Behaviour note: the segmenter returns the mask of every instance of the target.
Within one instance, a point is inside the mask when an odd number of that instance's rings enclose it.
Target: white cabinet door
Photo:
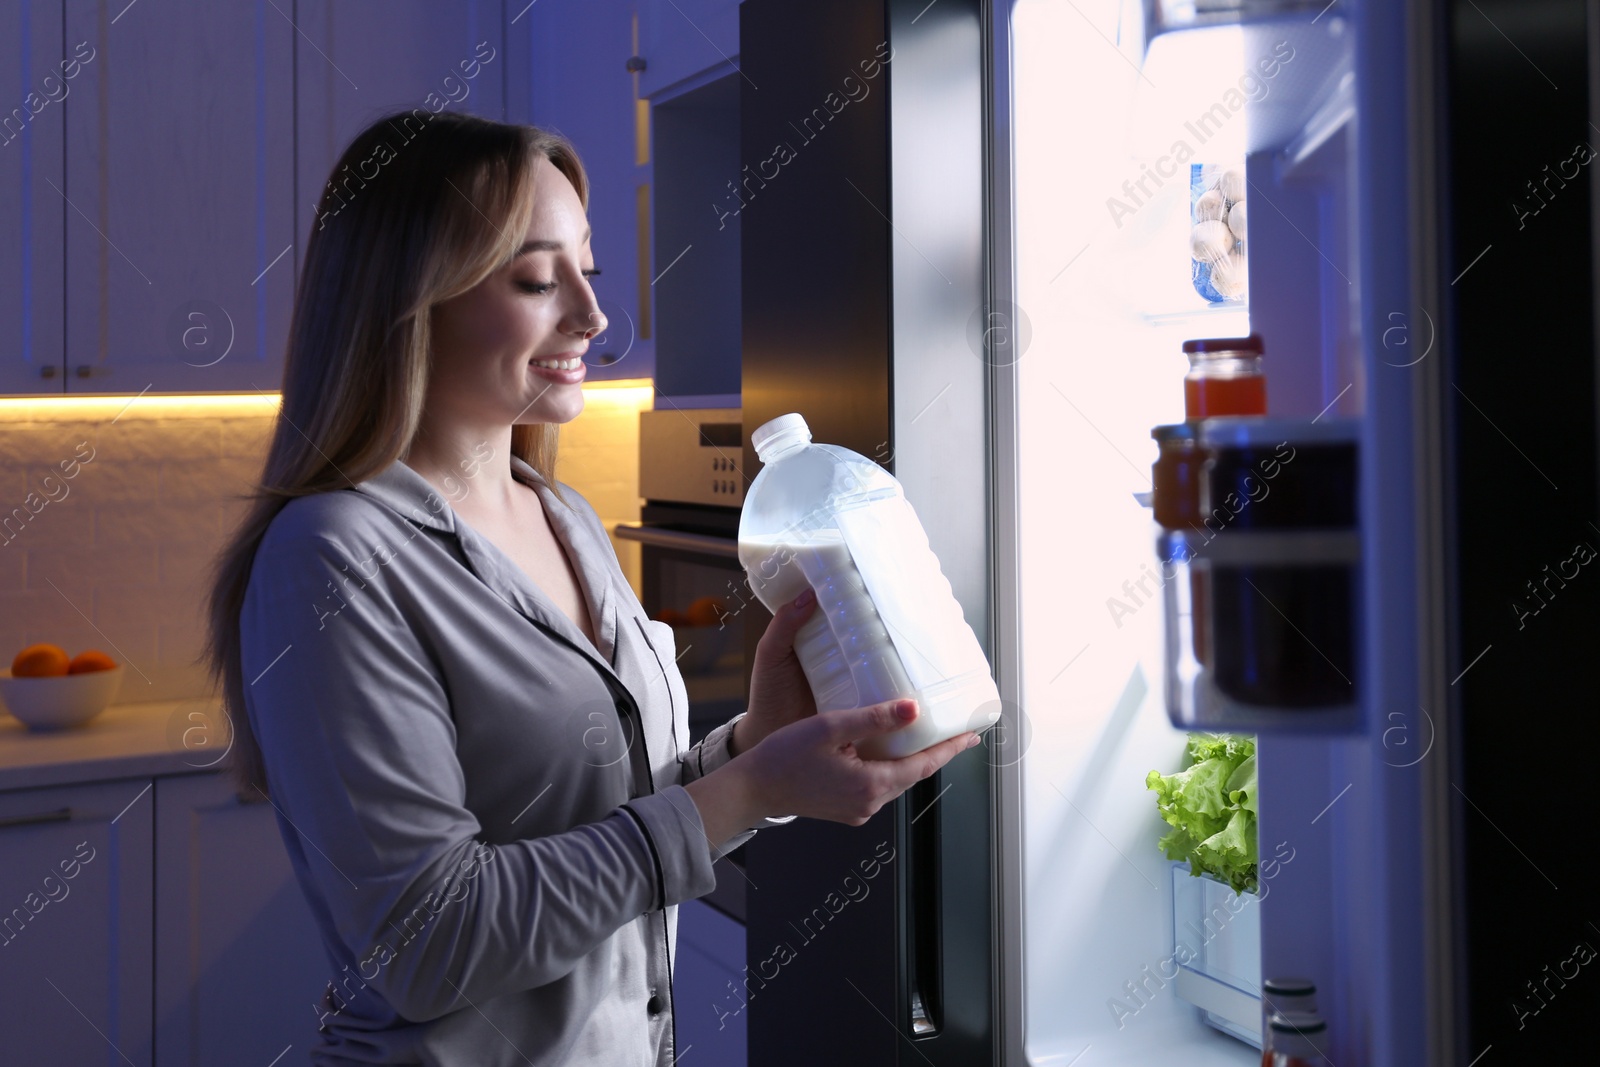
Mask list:
[[[640,11],[641,31],[640,50],[648,65],[641,78],[641,94],[653,98],[667,90],[674,91],[736,71],[739,48],[739,0],[643,0]]]
[[[0,295],[0,394],[61,393],[64,363],[64,312],[60,281],[63,265],[63,229],[65,221],[63,146],[64,103],[82,84],[83,63],[74,55],[94,56],[91,44],[78,51],[76,40],[63,49],[61,0],[17,0],[0,6],[0,111]]]
[[[363,129],[383,115],[402,110],[461,111],[500,121],[505,118],[508,71],[504,53],[504,0],[457,0],[451,3],[420,0],[299,0],[296,9],[302,35],[297,44],[295,98],[297,110],[298,179],[294,230],[303,243],[317,219],[315,209],[345,147]],[[401,129],[389,146],[398,151],[408,138]],[[359,174],[340,176],[359,185]]]
[[[157,1067],[191,1067],[227,1063],[305,1062],[318,1027],[314,1008],[331,976],[319,936],[292,872],[270,802],[242,802],[220,774],[166,776],[156,780],[156,865],[155,1042]]]
[[[609,0],[603,4],[542,3],[532,6],[513,29],[515,46],[529,56],[533,123],[564,135],[573,142],[586,170],[590,187],[588,216],[593,232],[591,247],[600,276],[593,283],[596,298],[609,323],[605,332],[593,340],[586,358],[588,381],[651,377],[654,373],[652,283],[683,249],[651,251],[651,181],[648,109],[638,94],[639,75],[628,71],[626,62],[635,52],[638,19],[634,0]]]
[[[154,811],[151,780],[139,779],[0,793],[0,1062],[22,1064],[126,1064],[149,1067],[152,1062],[150,973],[152,962],[152,834]]]
[[[102,0],[65,0],[65,41],[89,41],[98,58],[86,65],[66,103],[66,388],[72,393],[211,392],[278,388],[293,291],[293,50],[296,34],[283,5],[234,3],[109,5]]]

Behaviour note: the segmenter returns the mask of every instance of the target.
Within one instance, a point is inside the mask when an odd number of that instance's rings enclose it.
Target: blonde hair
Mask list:
[[[256,552],[270,523],[290,499],[359,484],[407,454],[418,429],[430,366],[430,309],[471,289],[512,259],[531,220],[536,162],[542,156],[570,181],[587,211],[587,177],[574,148],[564,137],[526,125],[501,123],[462,113],[419,109],[384,115],[356,136],[338,159],[318,207],[294,301],[280,407],[260,479],[247,495],[247,512],[217,557],[212,570],[204,660],[232,727],[229,771],[238,790],[267,790],[261,752],[245,711],[239,621]],[[512,426],[511,451],[534,468],[564,502],[554,471],[559,427],[553,423]]]

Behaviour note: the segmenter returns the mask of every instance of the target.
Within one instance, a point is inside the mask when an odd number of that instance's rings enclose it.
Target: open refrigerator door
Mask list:
[[[1016,462],[1016,591],[1003,609],[1018,619],[1023,757],[1008,771],[1017,790],[1024,1040],[1028,1063],[1240,1065],[1261,1062],[1262,979],[1294,974],[1317,980],[1329,1062],[1406,1063],[1422,1032],[1395,1021],[1418,1009],[1417,990],[1379,1005],[1374,998],[1423,966],[1417,938],[1365,948],[1356,928],[1411,925],[1421,852],[1372,878],[1363,835],[1377,825],[1380,851],[1417,832],[1421,784],[1374,779],[1401,766],[1390,721],[1374,729],[1374,694],[1416,673],[1401,663],[1411,623],[1403,588],[1372,592],[1378,573],[1402,577],[1413,534],[1389,505],[1412,480],[1410,427],[1397,417],[1410,383],[1375,379],[1374,368],[1403,369],[1430,340],[1406,276],[1405,153],[1384,177],[1373,146],[1403,137],[1404,37],[1391,14],[1343,2],[1198,4],[1017,0],[1009,31],[1014,300],[1007,313],[1013,352],[1015,438],[999,450]],[[1234,704],[1198,716],[1180,695],[1173,650],[1200,646],[1170,639],[1175,600],[1188,618],[1191,582],[1159,555],[1151,507],[1154,427],[1186,422],[1184,341],[1258,335],[1265,343],[1266,412],[1317,445],[1336,438],[1349,471],[1350,529],[1217,537],[1239,553],[1276,552],[1282,564],[1314,541],[1340,570],[1348,648],[1330,658],[1317,640],[1308,642],[1344,686],[1313,708]],[[1215,869],[1197,876],[1157,845],[1173,831],[1147,782],[1182,772],[1201,729],[1251,747],[1250,790],[1221,789],[1215,818],[1249,807],[1253,874],[1242,893]],[[1215,640],[1234,640],[1237,620],[1219,616]],[[1238,503],[1220,524],[1250,525]],[[1426,725],[1406,719],[1419,751]]]

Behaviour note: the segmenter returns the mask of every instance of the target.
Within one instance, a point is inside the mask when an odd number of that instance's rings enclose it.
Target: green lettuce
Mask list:
[[[1169,776],[1153,770],[1146,777],[1146,787],[1157,794],[1158,811],[1172,829],[1157,844],[1169,859],[1188,861],[1192,876],[1209,873],[1239,893],[1257,890],[1257,780],[1254,738],[1247,736],[1220,734],[1192,734],[1186,749],[1185,768]]]

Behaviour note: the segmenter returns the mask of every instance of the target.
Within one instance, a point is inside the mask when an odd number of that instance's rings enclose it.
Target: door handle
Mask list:
[[[0,829],[60,821],[68,821],[74,816],[71,807],[64,807],[57,810],[19,815],[0,817]]]
[[[904,795],[909,802],[907,810],[919,813],[910,817],[904,839],[907,851],[907,924],[906,967],[907,1013],[914,1036],[930,1035],[940,1029],[942,1014],[940,1000],[942,958],[940,928],[942,911],[937,800],[943,791],[938,786],[942,773],[935,773],[932,777],[917,783]]]

